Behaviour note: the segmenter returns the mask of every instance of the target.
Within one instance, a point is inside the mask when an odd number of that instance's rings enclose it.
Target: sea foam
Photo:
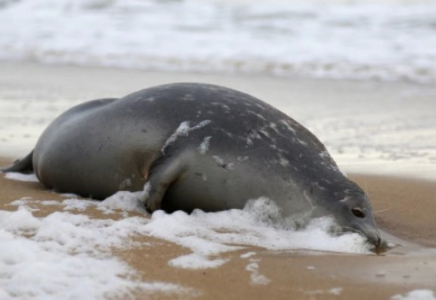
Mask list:
[[[25,174],[14,172],[8,172],[10,173],[6,173],[5,178],[13,180],[28,182],[39,182],[38,179],[34,173],[30,174]]]
[[[410,292],[403,296],[404,295],[396,295],[391,298],[393,300],[436,300],[436,298],[434,292],[430,290],[426,289],[418,289]]]
[[[252,73],[282,76],[301,76],[305,77],[392,80],[410,80],[420,82],[436,82],[436,29],[433,25],[436,6],[435,1],[414,1],[414,5],[403,1],[301,1],[250,1],[249,5],[243,1],[164,1],[104,0],[82,1],[23,0],[1,2],[10,4],[0,7],[0,58],[86,65],[113,66],[128,68],[169,71],[191,71],[229,73]]]
[[[102,299],[108,295],[114,297],[123,298],[131,296],[133,292],[150,293],[185,293],[190,290],[171,283],[157,282],[144,282],[134,279],[136,273],[127,264],[109,254],[111,248],[123,248],[142,245],[135,245],[127,238],[145,222],[142,218],[128,218],[117,221],[92,219],[85,215],[72,214],[65,212],[56,212],[44,218],[37,218],[23,205],[16,212],[0,211],[0,268],[2,272],[0,279],[0,295],[2,299],[48,299]]]
[[[97,299],[107,295],[126,297],[137,291],[149,293],[191,294],[195,292],[188,287],[179,286],[170,282],[146,282],[135,280],[136,271],[111,253],[112,249],[127,250],[150,246],[149,242],[139,242],[131,237],[153,237],[188,248],[191,253],[172,258],[167,262],[170,267],[190,269],[218,268],[228,263],[231,259],[222,255],[226,253],[248,249],[253,246],[273,251],[321,251],[369,254],[368,246],[361,235],[350,233],[334,237],[328,232],[333,223],[328,217],[314,220],[304,229],[296,230],[289,221],[275,222],[279,209],[271,200],[264,198],[253,200],[244,208],[212,213],[196,210],[190,214],[180,211],[170,214],[158,210],[151,215],[147,214],[137,193],[122,192],[115,195],[102,202],[89,200],[67,199],[56,201],[35,200],[24,198],[10,203],[18,207],[17,211],[0,211],[0,268],[2,272],[0,279],[0,295],[5,295],[4,299],[12,299],[12,295],[24,297],[32,293],[37,299],[48,295],[64,299],[72,298]],[[268,285],[269,279],[260,273],[259,260],[254,257],[256,252],[247,251],[239,257],[247,260],[246,270],[250,275],[252,285]],[[89,217],[86,213],[87,208],[93,208],[119,217],[99,219]],[[42,206],[56,206],[58,211],[45,217],[37,217],[32,213]]]

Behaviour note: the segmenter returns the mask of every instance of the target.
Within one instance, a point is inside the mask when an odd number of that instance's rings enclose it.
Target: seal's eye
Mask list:
[[[352,208],[351,211],[353,215],[359,218],[365,218],[365,214],[364,213],[361,209],[357,208]]]

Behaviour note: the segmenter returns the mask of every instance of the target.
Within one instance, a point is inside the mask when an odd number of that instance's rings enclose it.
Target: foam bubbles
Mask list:
[[[370,253],[364,237],[355,233],[349,233],[339,236],[334,236],[329,232],[334,223],[330,218],[325,217],[312,220],[304,229],[296,230],[296,223],[300,220],[293,218],[282,219],[280,209],[272,200],[262,197],[248,202],[243,210],[235,209],[219,212],[209,213],[198,210],[194,210],[190,215],[182,211],[168,214],[163,211],[155,211],[149,220],[140,231],[144,234],[169,241],[187,248],[197,255],[173,262],[174,266],[193,265],[192,260],[196,257],[205,262],[205,258],[212,260],[218,259],[220,254],[241,249],[248,246],[254,246],[272,250],[299,250],[304,249],[308,250],[366,254]],[[130,204],[122,207],[138,211],[137,207],[143,206],[142,202],[138,204],[134,204],[137,199],[135,193],[131,193]],[[111,197],[99,204],[99,207],[104,206],[106,201],[114,202],[118,201],[123,202],[128,198],[115,198]]]
[[[418,290],[414,290],[410,292],[406,295],[405,296],[401,295],[396,295],[391,298],[393,300],[436,300],[436,298],[434,292],[430,290],[425,289],[422,289]]]
[[[259,73],[282,76],[299,76],[319,78],[335,78],[401,80],[412,80],[422,82],[435,82],[436,70],[434,46],[435,42],[434,16],[436,7],[432,1],[410,1],[416,5],[406,4],[401,1],[322,1],[324,5],[318,5],[316,1],[251,1],[249,5],[228,1],[192,1],[93,1],[89,4],[79,4],[74,0],[65,0],[60,3],[51,0],[13,1],[5,8],[0,7],[0,57],[4,59],[15,59],[50,62],[113,66],[169,71],[190,71],[240,73]],[[328,35],[328,44],[324,39]]]
[[[138,247],[151,247],[146,237],[153,237],[173,243],[189,249],[190,253],[171,258],[168,262],[169,267],[189,269],[219,268],[233,259],[223,254],[249,248],[253,246],[274,251],[292,251],[305,250],[328,251],[368,254],[368,246],[360,235],[351,233],[340,236],[333,236],[328,232],[332,222],[327,218],[312,220],[305,229],[295,230],[290,220],[277,221],[280,211],[273,201],[265,198],[250,201],[245,208],[212,213],[196,210],[190,215],[181,211],[170,214],[160,211],[154,212],[151,216],[146,213],[138,193],[121,192],[101,202],[88,200],[68,199],[57,201],[22,199],[11,204],[19,206],[16,212],[0,211],[0,242],[2,246],[0,253],[0,268],[4,275],[0,276],[0,285],[7,296],[13,294],[23,298],[32,293],[39,297],[50,294],[55,298],[79,298],[90,299],[101,298],[105,295],[114,295],[120,297],[126,297],[134,291],[143,291],[149,293],[192,293],[192,290],[169,283],[157,282],[143,282],[135,279],[135,271],[111,253],[112,249],[138,249]],[[261,273],[260,261],[255,252],[248,250],[237,258],[247,260],[245,268],[249,274],[253,285],[266,285],[270,280]],[[77,212],[89,208],[97,209],[104,213],[118,213],[119,219],[95,219]],[[59,210],[43,218],[34,217],[31,207],[36,205],[57,206]],[[146,238],[140,242],[134,236]],[[134,216],[126,212],[134,212]]]
[[[217,256],[222,253],[233,251],[249,246],[254,246],[272,250],[296,250],[303,249],[310,250],[369,254],[369,247],[362,236],[354,233],[350,233],[339,236],[332,236],[328,231],[333,224],[330,218],[314,219],[304,230],[295,230],[292,226],[295,222],[288,219],[278,222],[280,212],[278,207],[270,200],[263,198],[251,202],[242,210],[235,209],[227,211],[212,213],[207,213],[196,209],[191,215],[181,212],[170,214],[160,211],[153,213],[151,222],[144,227],[144,231],[151,235],[177,244],[188,248],[196,255],[173,261],[172,266],[199,268],[202,263],[204,268],[211,267],[216,263],[222,265],[222,261],[216,262]],[[211,259],[208,263],[207,258]]]
[[[265,285],[269,284],[271,280],[269,279],[265,276],[259,273],[259,265],[257,260],[251,259],[250,258],[250,263],[246,266],[246,270],[250,273],[251,284],[256,285]]]
[[[221,266],[229,260],[221,259],[209,259],[201,254],[195,253],[190,254],[182,256],[176,258],[169,261],[169,265],[171,266],[188,269],[200,269],[215,268]]]
[[[13,180],[28,182],[39,182],[39,181],[35,174],[25,174],[14,172],[10,172],[5,174],[5,178]]]
[[[98,203],[98,207],[102,209],[106,209],[110,210],[119,209],[125,211],[133,211],[146,214],[147,213],[145,208],[144,201],[148,196],[149,191],[150,187],[150,184],[146,184],[143,191],[135,192],[120,191],[111,196],[107,198],[102,202]]]
[[[25,206],[21,206],[16,212],[0,211],[0,268],[2,272],[0,279],[0,293],[1,299],[39,299],[48,297],[54,299],[101,299],[109,295],[113,297],[130,297],[132,292],[151,293],[184,293],[189,290],[171,283],[155,282],[142,282],[135,279],[135,272],[122,261],[110,255],[110,248],[130,247],[134,246],[128,237],[142,226],[144,222],[143,218],[126,218],[118,221],[92,219],[85,215],[72,214],[65,212],[56,212],[44,218],[37,218]]]

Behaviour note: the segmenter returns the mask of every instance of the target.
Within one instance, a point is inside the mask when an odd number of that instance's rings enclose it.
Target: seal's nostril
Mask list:
[[[382,243],[380,242],[382,242],[380,237],[377,237],[376,244],[375,245],[376,247],[380,247]]]
[[[351,211],[353,215],[359,218],[365,218],[365,214],[364,213],[361,209],[357,208],[352,208]]]

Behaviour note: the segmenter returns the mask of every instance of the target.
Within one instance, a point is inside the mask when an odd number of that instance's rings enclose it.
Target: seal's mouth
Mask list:
[[[384,240],[381,237],[378,231],[375,227],[366,225],[357,225],[359,226],[349,227],[345,226],[341,228],[343,228],[344,232],[353,232],[358,233],[363,236],[366,237],[368,243],[372,245],[373,246],[370,250],[376,254],[380,254],[386,252],[388,249],[388,243]]]
[[[377,235],[373,236],[370,235],[366,233],[362,233],[366,236],[369,243],[374,246],[370,250],[376,254],[381,254],[387,251],[389,248],[387,241],[383,240],[377,232]]]

